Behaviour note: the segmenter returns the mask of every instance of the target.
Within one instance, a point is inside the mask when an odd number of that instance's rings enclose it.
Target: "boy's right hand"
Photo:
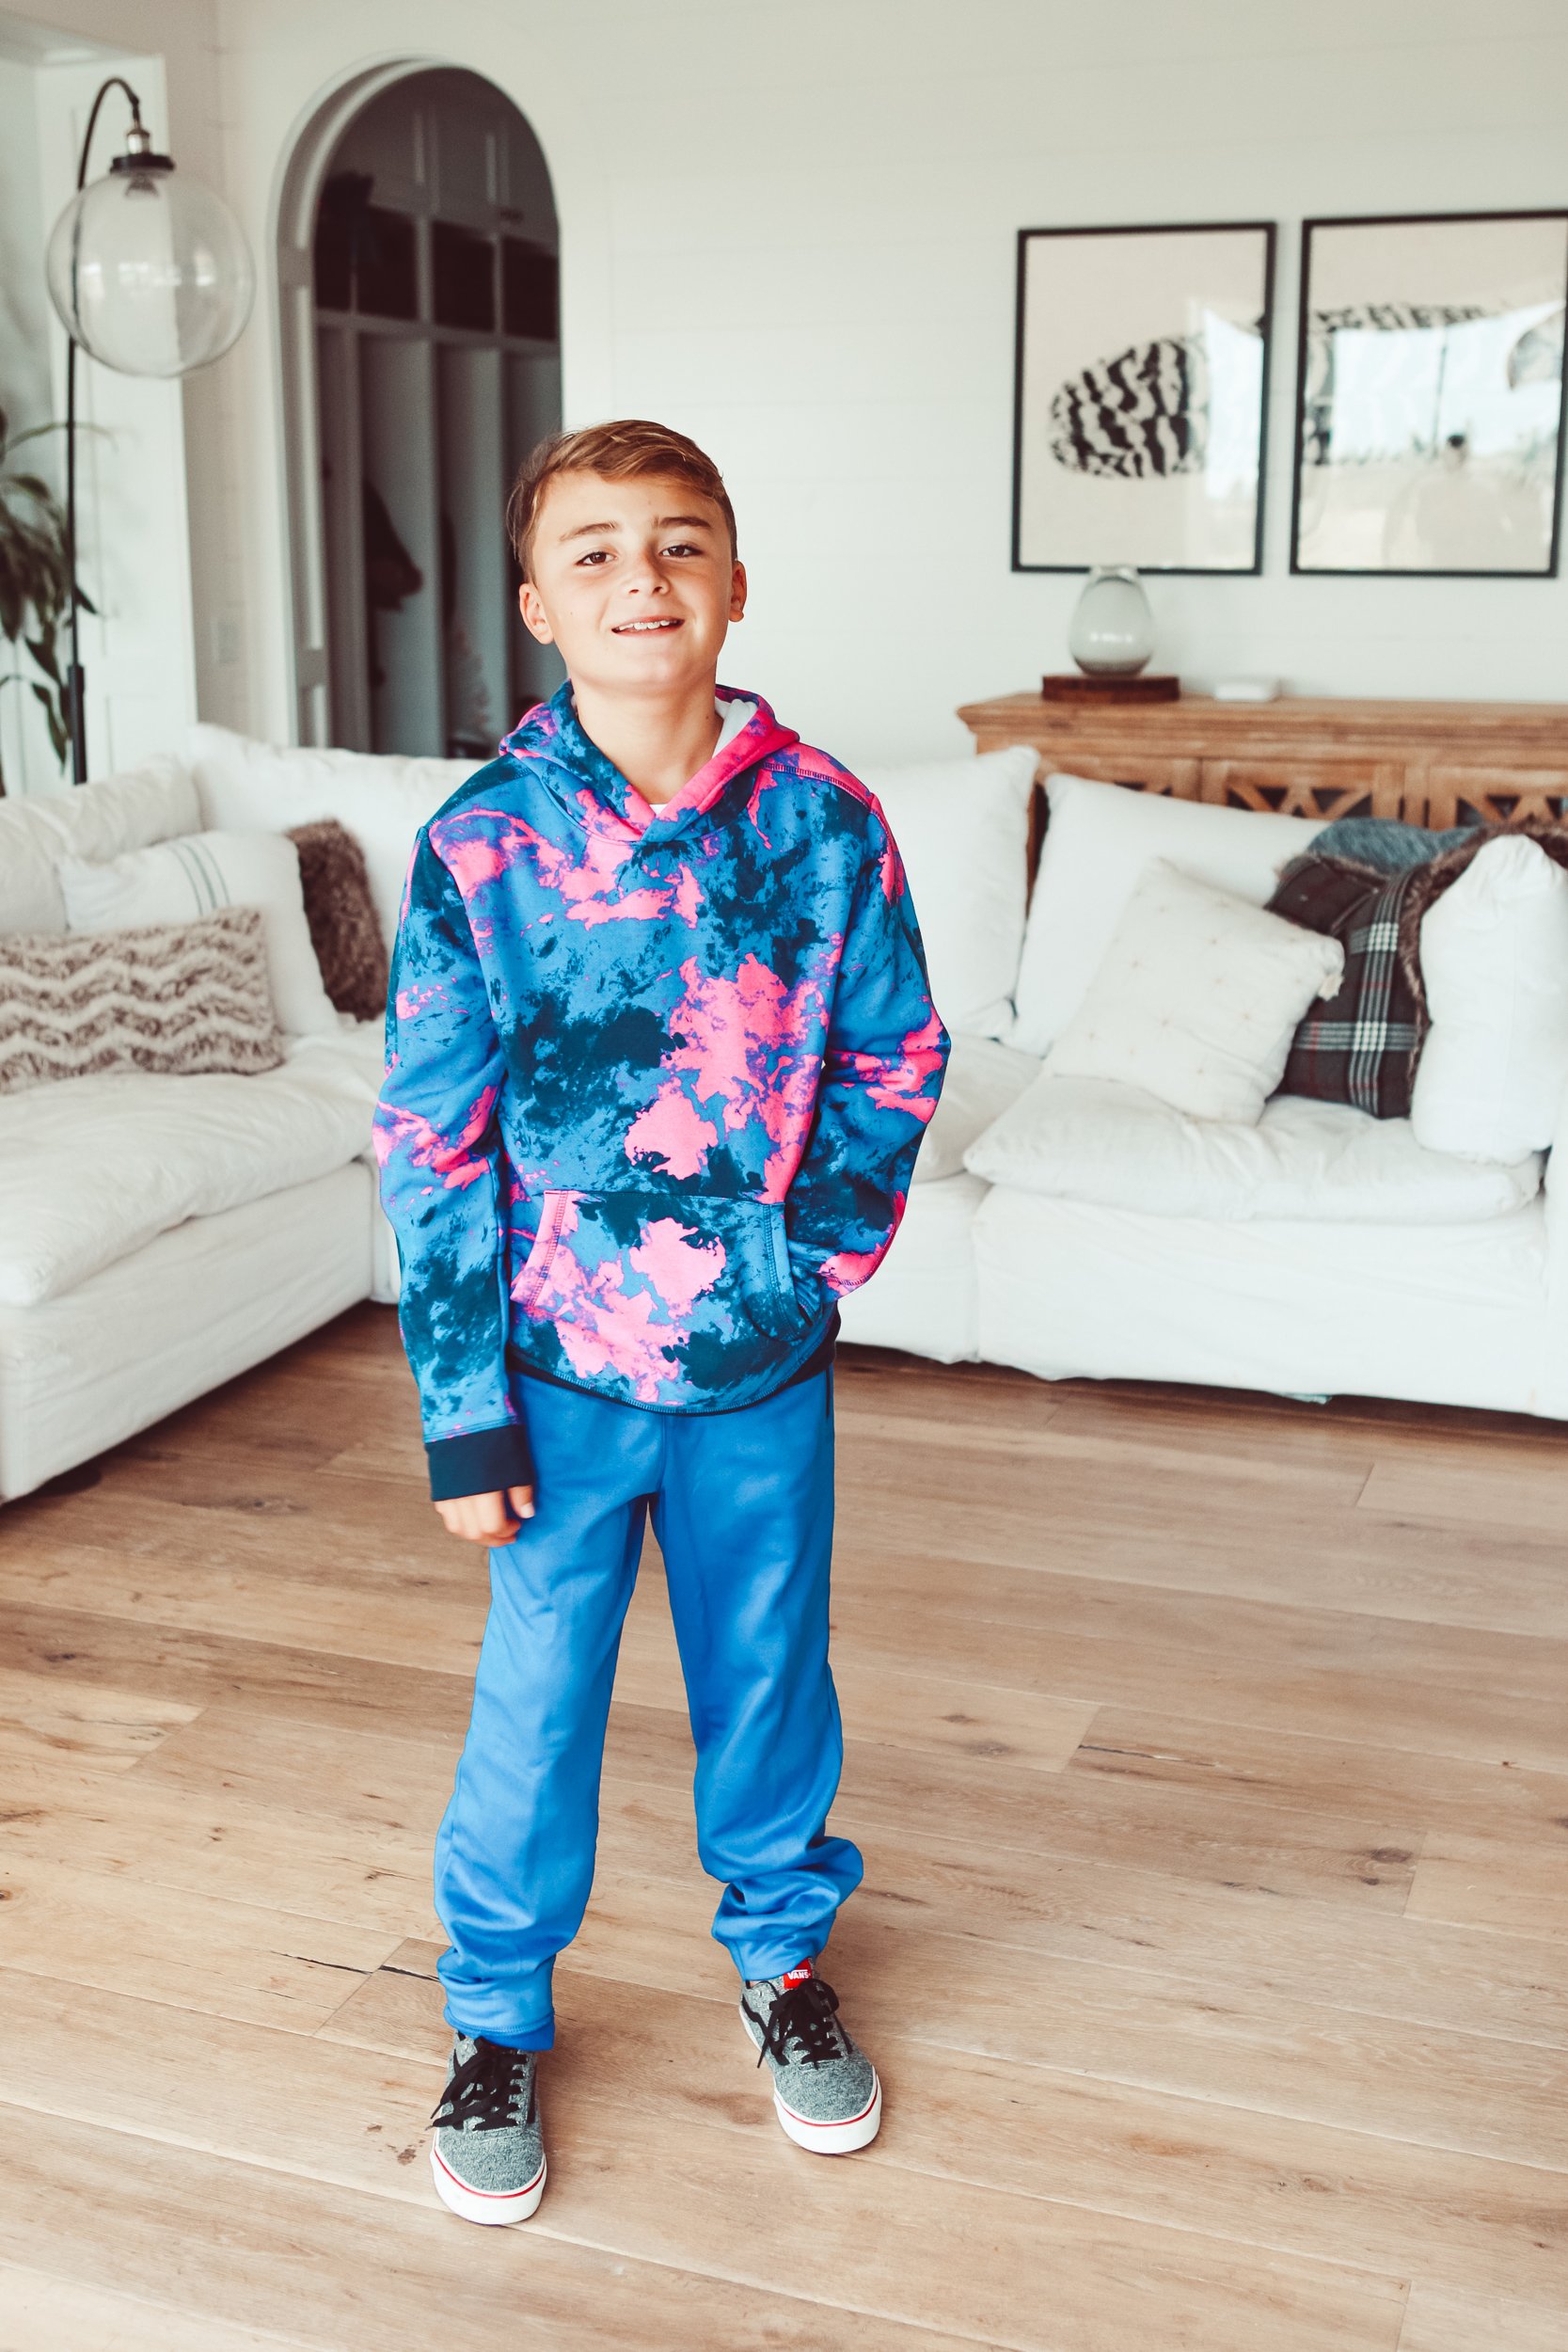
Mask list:
[[[534,1517],[534,1490],[531,1485],[490,1493],[436,1502],[435,1505],[448,1532],[464,1539],[494,1546],[508,1544],[515,1537],[522,1518]]]

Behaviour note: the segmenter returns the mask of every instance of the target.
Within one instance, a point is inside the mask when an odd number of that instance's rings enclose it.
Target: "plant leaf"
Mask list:
[[[69,728],[65,719],[62,706],[47,688],[36,682],[31,682],[33,692],[45,710],[52,745],[57,760],[63,765],[70,739]]]

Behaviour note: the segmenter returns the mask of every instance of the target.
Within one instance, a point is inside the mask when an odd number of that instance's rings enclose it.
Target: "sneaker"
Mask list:
[[[821,2153],[846,2153],[862,2148],[876,2137],[880,2122],[881,2088],[874,2066],[838,2018],[838,1997],[807,1960],[780,1978],[745,1983],[739,2008],[748,2034],[771,2070],[776,2111],[783,2129],[798,2145]]]
[[[536,2210],[543,2196],[546,2169],[536,2095],[537,2052],[513,2048],[457,2034],[443,2098],[433,2114],[432,2169],[436,2193],[451,2211],[474,2222],[503,2225],[525,2219]]]

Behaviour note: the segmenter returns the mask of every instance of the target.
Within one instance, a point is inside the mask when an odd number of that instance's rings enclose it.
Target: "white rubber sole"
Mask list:
[[[835,2123],[818,2123],[793,2114],[775,2089],[774,2101],[778,2120],[787,2136],[798,2145],[813,2152],[831,2154],[855,2152],[872,2142],[879,2129],[882,2101],[880,2081],[874,2074],[874,2087],[871,2101],[859,2116]]]
[[[521,2188],[511,2192],[481,2192],[461,2182],[443,2162],[433,2140],[430,2151],[433,2178],[436,2193],[449,2209],[467,2220],[488,2226],[504,2226],[524,2220],[535,2212],[543,2197],[547,2167],[542,2154],[540,2169],[533,2180]]]

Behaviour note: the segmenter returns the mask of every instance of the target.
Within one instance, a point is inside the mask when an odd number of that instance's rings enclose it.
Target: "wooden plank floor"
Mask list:
[[[464,1728],[485,1601],[485,1555],[444,1537],[426,1499],[413,1398],[391,1314],[368,1306],[103,1459],[98,1483],[0,1512],[0,2352],[439,2352],[487,2342],[582,2352],[1568,2352],[1568,1440],[1557,1425],[1467,1413],[1074,1384],[842,1349],[834,1657],[848,1738],[836,1825],[863,1847],[867,1878],[834,1932],[830,1972],[888,2089],[882,2136],[862,2157],[814,2159],[783,2139],[740,2027],[692,1843],[689,1735],[652,1540],[622,1653],[591,1915],[558,1976],[562,2035],[541,2075],[552,2178],[539,2217],[515,2232],[479,2233],[434,2203],[423,2131],[444,2068],[429,1856]]]

